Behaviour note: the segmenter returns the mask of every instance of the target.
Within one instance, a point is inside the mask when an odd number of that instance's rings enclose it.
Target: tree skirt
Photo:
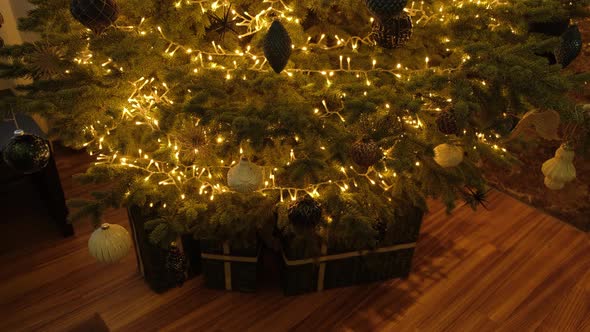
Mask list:
[[[503,169],[486,162],[485,175],[492,185],[516,198],[564,221],[584,231],[590,231],[590,160],[584,160],[579,152],[574,161],[577,173],[577,179],[565,186],[562,190],[554,191],[546,188],[543,182],[544,177],[541,171],[541,165],[547,160],[553,157],[556,150],[561,143],[556,141],[553,145],[546,142],[539,141],[537,146],[533,145],[523,148],[517,143],[509,144],[507,148],[523,163],[510,170]],[[566,69],[577,72],[590,72],[590,20],[578,23],[583,36],[584,46],[582,54]],[[584,87],[573,97],[582,104],[590,104],[590,87]]]
[[[561,190],[556,191],[546,188],[544,184],[544,176],[541,171],[541,166],[543,162],[553,157],[555,151],[561,143],[555,142],[556,144],[532,146],[522,149],[515,145],[509,146],[509,150],[517,156],[522,163],[510,170],[494,166],[488,162],[485,167],[485,177],[492,185],[518,199],[562,220],[584,231],[590,231],[590,194],[589,190],[590,178],[590,160],[583,160],[578,156],[574,162],[578,176],[576,180],[568,184]]]

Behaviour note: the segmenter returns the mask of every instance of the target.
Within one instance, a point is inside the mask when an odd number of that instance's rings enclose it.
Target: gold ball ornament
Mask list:
[[[435,154],[434,159],[436,163],[445,168],[455,167],[459,165],[463,161],[464,157],[464,152],[462,148],[455,145],[445,143],[439,145],[434,148],[434,152]]]
[[[250,162],[246,157],[242,157],[237,165],[233,166],[228,172],[227,177],[228,185],[231,189],[241,193],[247,193],[255,191],[261,188],[263,183],[263,178],[262,169],[258,166]]]
[[[555,152],[555,157],[546,161],[542,166],[542,171],[545,176],[544,182],[547,188],[554,190],[559,190],[563,188],[566,183],[573,181],[576,177],[576,171],[573,162],[575,155],[574,151],[564,144]]]
[[[119,261],[128,254],[132,245],[131,237],[125,228],[117,224],[112,224],[104,223],[93,232],[88,242],[89,253],[98,261],[102,263],[114,263]]]

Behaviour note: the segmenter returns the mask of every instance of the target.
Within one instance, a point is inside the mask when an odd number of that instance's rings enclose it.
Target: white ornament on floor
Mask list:
[[[563,144],[555,153],[555,157],[545,162],[542,166],[542,171],[545,176],[544,183],[549,189],[556,190],[562,189],[566,183],[573,181],[576,177],[576,171],[573,162],[575,154],[573,150],[567,147],[567,145]]]
[[[228,172],[227,176],[228,186],[233,190],[243,193],[253,192],[261,188],[263,183],[263,178],[262,169],[258,166],[250,162],[246,157],[242,157],[238,164],[232,167]]]
[[[464,152],[462,148],[458,146],[445,143],[437,146],[434,149],[435,156],[434,157],[435,162],[442,167],[447,168],[458,166],[463,160],[464,156]]]
[[[113,263],[117,262],[127,255],[132,245],[132,241],[130,236],[126,229],[120,225],[104,223],[93,232],[88,242],[89,253],[100,262],[105,263]]]

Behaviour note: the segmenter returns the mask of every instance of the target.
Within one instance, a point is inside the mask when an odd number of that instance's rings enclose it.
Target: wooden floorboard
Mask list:
[[[255,294],[243,294],[205,289],[201,277],[189,281],[183,287],[160,294],[153,293],[138,274],[134,256],[130,255],[114,266],[94,263],[87,251],[87,240],[92,230],[88,223],[75,224],[76,236],[64,240],[43,218],[43,208],[27,208],[27,199],[13,198],[13,203],[1,205],[10,217],[2,221],[3,230],[0,240],[0,331],[63,331],[99,313],[113,331],[462,331],[573,331],[590,331],[590,236],[515,200],[499,192],[490,192],[489,210],[472,211],[466,207],[460,207],[449,216],[440,202],[430,202],[430,211],[425,219],[415,256],[412,274],[406,280],[394,280],[294,297],[283,297],[276,280],[270,279],[267,285]],[[101,190],[101,185],[81,186],[72,179],[72,175],[83,171],[91,159],[83,154],[57,148],[57,159],[66,195],[70,198],[87,197],[92,190]],[[126,212],[114,209],[105,215],[105,221],[128,226]],[[19,209],[29,210],[20,214]]]

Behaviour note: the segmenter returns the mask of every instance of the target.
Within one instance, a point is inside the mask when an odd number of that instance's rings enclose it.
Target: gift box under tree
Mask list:
[[[206,209],[200,215],[193,229],[195,236],[201,238],[201,250],[202,268],[206,286],[210,288],[251,292],[256,291],[258,272],[260,268],[262,247],[258,234],[271,232],[265,231],[274,227],[274,215],[272,211],[272,201],[257,193],[245,194],[228,193],[218,196],[215,201],[208,204]]]
[[[232,247],[228,241],[222,242],[214,240],[201,240],[201,255],[203,272],[205,280],[206,287],[216,289],[234,290],[244,292],[252,292],[256,290],[258,272],[260,268],[261,247],[255,237],[246,247]]]
[[[147,206],[143,207],[135,205],[128,208],[128,215],[135,247],[137,261],[140,272],[152,290],[159,293],[180,285],[186,278],[190,279],[201,273],[200,248],[199,242],[193,239],[192,234],[179,235],[175,232],[171,232],[154,241],[155,229],[163,229],[167,222],[158,212],[159,209]],[[175,260],[174,249],[169,246],[173,242],[177,242],[183,253],[175,254],[185,261],[179,266],[173,266],[179,263]]]
[[[309,197],[302,199],[279,212],[278,232],[282,240],[282,263],[281,282],[285,294],[293,295],[333,288],[342,287],[406,276],[410,273],[412,258],[419,234],[423,213],[422,209],[408,205],[379,211],[361,210],[362,204],[351,195],[340,199],[335,196],[328,198],[333,213],[326,217],[321,217],[321,208],[317,202]]]

